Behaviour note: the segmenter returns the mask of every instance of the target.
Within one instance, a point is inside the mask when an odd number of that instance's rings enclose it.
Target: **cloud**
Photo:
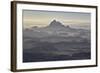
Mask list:
[[[69,12],[61,12],[47,11],[39,11],[35,10],[37,11],[33,10],[24,10],[23,13],[23,26],[27,27],[36,26],[42,27],[46,26],[54,19],[55,19],[62,22],[64,25],[70,24],[77,25],[78,26],[79,24],[79,26],[85,24],[87,24],[84,26],[88,25],[86,26],[90,25],[91,20],[90,17],[90,13],[83,13]]]

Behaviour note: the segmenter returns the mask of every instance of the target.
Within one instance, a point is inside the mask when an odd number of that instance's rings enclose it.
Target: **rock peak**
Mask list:
[[[55,20],[51,21],[52,22],[48,25],[51,27],[65,27],[62,23],[56,20]]]

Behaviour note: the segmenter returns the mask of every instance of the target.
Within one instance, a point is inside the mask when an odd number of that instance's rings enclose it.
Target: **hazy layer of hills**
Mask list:
[[[61,22],[54,20],[47,26],[45,27],[39,27],[33,26],[35,27],[23,29],[23,49],[24,47],[23,56],[23,62],[28,62],[41,61],[45,61],[62,60],[68,60],[85,59],[90,59],[90,30],[82,29],[78,28],[74,28],[68,25],[66,26],[64,26]]]

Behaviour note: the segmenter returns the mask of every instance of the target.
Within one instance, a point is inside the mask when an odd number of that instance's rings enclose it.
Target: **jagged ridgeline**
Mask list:
[[[62,23],[61,22],[54,19],[54,20],[50,22],[50,24],[46,27],[50,27],[59,28],[60,26],[60,28],[64,27],[62,28],[68,27],[69,29],[69,25],[66,26]],[[37,26],[33,26],[32,28],[39,28]]]
[[[49,24],[49,27],[65,27],[61,22],[54,20]]]
[[[90,35],[90,31],[85,29],[75,28],[73,28],[73,27],[69,25],[65,26],[61,21],[53,20],[49,23],[48,22],[48,26],[44,27],[39,27],[35,26],[30,28],[23,29],[23,62],[32,62],[43,61],[47,61],[64,60],[74,60],[89,59],[91,58],[90,51],[91,53],[90,47],[91,49],[90,38],[91,40]]]

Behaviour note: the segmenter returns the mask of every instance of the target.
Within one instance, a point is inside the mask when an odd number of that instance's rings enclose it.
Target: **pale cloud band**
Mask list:
[[[90,13],[86,13],[72,12],[62,12],[48,11],[44,11],[30,10],[23,10],[23,25],[26,29],[27,28],[35,26],[42,27],[48,26],[51,21],[55,19],[63,23],[63,25],[67,26],[65,25],[78,26],[82,26],[85,27],[83,26],[87,27],[85,26],[89,27],[91,23],[90,24],[91,20],[91,14]]]

